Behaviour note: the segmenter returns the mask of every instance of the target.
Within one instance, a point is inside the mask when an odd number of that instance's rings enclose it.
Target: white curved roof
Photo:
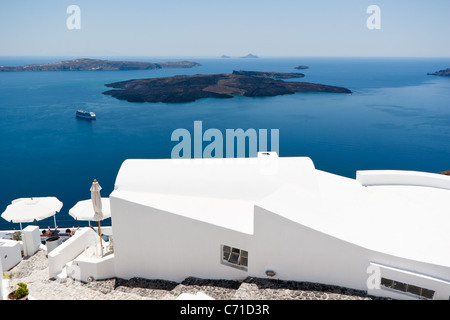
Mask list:
[[[262,157],[258,158],[191,159],[149,160],[127,160],[122,164],[115,183],[115,189],[122,191],[132,191],[170,195],[230,199],[249,201],[256,201],[262,199],[287,183],[296,183],[307,189],[313,188],[317,185],[314,165],[310,158],[295,158]]]
[[[316,170],[317,177],[320,193],[313,197],[305,194],[299,195],[294,186],[287,186],[255,204],[276,214],[318,231],[368,249],[409,259],[450,267],[450,190],[425,186],[391,185],[362,186],[358,181]]]

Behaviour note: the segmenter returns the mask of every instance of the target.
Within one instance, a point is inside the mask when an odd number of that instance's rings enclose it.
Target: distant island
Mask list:
[[[300,73],[294,73],[274,72],[269,72],[249,71],[245,71],[239,70],[241,71],[233,71],[233,73],[231,74],[238,75],[253,76],[258,77],[274,79],[284,79],[301,78],[305,76],[304,74]]]
[[[450,68],[446,68],[448,69],[438,71],[433,73],[427,73],[427,75],[431,75],[444,76],[450,76]]]
[[[447,171],[440,172],[439,174],[445,175],[449,175],[450,177],[450,170],[445,170]]]
[[[304,82],[289,82],[262,77],[233,74],[216,74],[206,75],[199,74],[197,75],[180,75],[171,77],[144,79],[131,80],[106,84],[105,86],[116,89],[103,92],[103,94],[111,96],[120,100],[125,100],[131,102],[158,102],[173,103],[192,102],[204,98],[232,98],[237,95],[239,96],[254,97],[275,96],[289,94],[293,94],[296,92],[317,92],[352,93],[349,89],[345,88]]]
[[[300,70],[305,69],[309,69],[309,67],[305,65],[299,65],[294,68]]]
[[[188,61],[180,61],[156,63],[146,62],[124,61],[115,61],[84,58],[79,59],[68,60],[44,64],[30,64],[22,66],[0,66],[0,72],[29,71],[105,71],[128,70],[143,70],[169,68],[190,68],[200,66],[199,63]]]
[[[240,57],[243,58],[260,58],[257,56],[252,54],[248,54],[247,56]]]
[[[232,58],[230,56],[226,55],[222,55],[221,58]]]

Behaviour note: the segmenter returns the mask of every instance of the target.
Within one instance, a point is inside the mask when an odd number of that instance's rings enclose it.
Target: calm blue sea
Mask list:
[[[116,176],[122,162],[130,158],[169,158],[175,143],[171,141],[171,133],[178,128],[185,128],[192,132],[194,120],[203,121],[203,129],[216,128],[225,133],[225,129],[280,129],[280,156],[310,156],[318,169],[353,178],[358,169],[399,169],[438,172],[450,169],[450,78],[430,76],[426,73],[450,67],[450,59],[374,58],[278,58],[240,59],[188,58],[203,65],[192,69],[173,69],[138,71],[53,72],[24,72],[0,73],[0,212],[4,211],[11,200],[21,197],[56,196],[64,203],[63,210],[56,216],[59,227],[86,225],[73,219],[67,212],[77,201],[89,199],[92,179],[97,179],[103,188],[101,196],[107,196],[112,192]],[[207,99],[185,104],[143,103],[128,103],[102,94],[106,83],[131,79],[202,73],[227,73],[236,70],[295,72],[294,67],[300,64],[309,65],[310,69],[301,71],[307,76],[299,80],[348,87],[355,94],[305,93],[275,97],[259,98]],[[58,61],[69,57],[12,57],[0,59],[0,65],[17,65]],[[75,119],[76,109],[85,109],[97,113],[97,120],[92,122]],[[174,60],[167,58],[115,58],[115,60],[163,61]],[[18,229],[19,225],[0,220],[0,229]],[[40,227],[53,226],[52,218],[39,222]],[[111,221],[105,220],[102,225],[110,225]]]

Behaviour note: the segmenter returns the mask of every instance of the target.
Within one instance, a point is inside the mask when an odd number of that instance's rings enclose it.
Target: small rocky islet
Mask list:
[[[435,72],[431,73],[427,73],[427,75],[445,76],[450,76],[450,68],[449,68]]]
[[[248,58],[252,59],[259,58],[258,56],[250,53],[251,54],[249,54],[245,56],[240,57],[243,58],[247,58],[248,60]]]

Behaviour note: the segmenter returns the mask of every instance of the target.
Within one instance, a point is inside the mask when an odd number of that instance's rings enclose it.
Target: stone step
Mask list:
[[[235,300],[253,300],[258,299],[258,296],[260,296],[259,289],[257,285],[255,284],[243,282],[240,286],[234,295],[232,299]]]

